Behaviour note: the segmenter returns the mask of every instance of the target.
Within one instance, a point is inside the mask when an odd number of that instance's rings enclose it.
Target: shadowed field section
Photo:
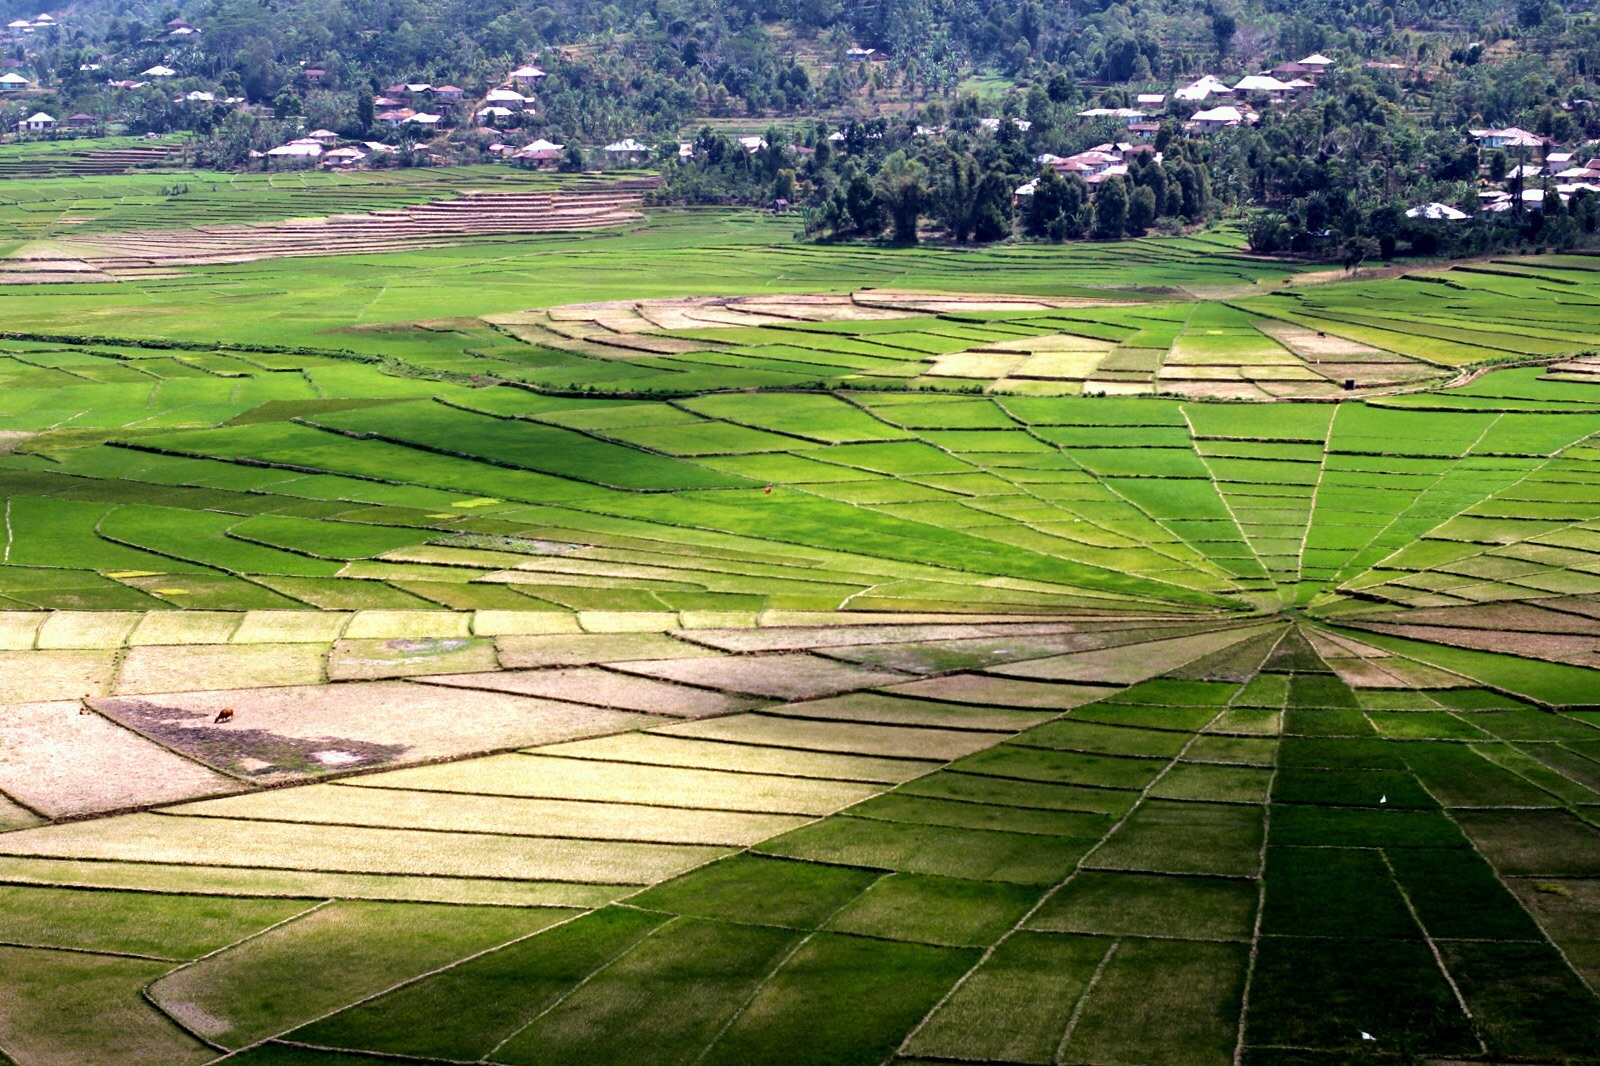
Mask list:
[[[245,1062],[330,1063],[403,1058],[501,1063],[990,1061],[1187,1064],[1279,1061],[1311,1052],[1333,1061],[1403,1048],[1462,1061],[1581,1061],[1600,1038],[1592,885],[1600,881],[1600,781],[1575,772],[1600,735],[1588,712],[1555,712],[1464,680],[1434,689],[1348,683],[1318,652],[1362,647],[1307,623],[1278,621],[1172,636],[1172,628],[1028,623],[749,629],[542,638],[517,644],[526,667],[474,677],[567,681],[578,668],[679,684],[712,698],[814,673],[819,693],[847,675],[868,687],[663,722],[658,711],[602,736],[160,807],[148,812],[0,833],[0,940],[9,944],[0,1043],[32,1062],[81,1061],[114,1040],[131,1040],[130,1061],[203,1061],[230,1048]],[[1013,679],[972,664],[1103,662],[1108,646],[1140,648],[1167,668],[1144,680],[1082,684]],[[326,715],[375,684],[469,700],[501,693],[429,680],[328,685],[288,704]],[[909,686],[882,663],[946,668]],[[960,678],[960,698],[907,690]],[[701,651],[667,659],[672,640]]]

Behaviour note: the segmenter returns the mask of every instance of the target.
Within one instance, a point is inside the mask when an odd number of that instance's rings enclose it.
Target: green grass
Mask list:
[[[1426,946],[1419,940],[1264,937],[1260,943],[1245,1030],[1248,1043],[1322,1048],[1352,1054],[1363,1051],[1361,1032],[1372,1033],[1378,1040],[1433,1054],[1464,1054],[1473,1048],[1469,1025]]]
[[[1248,876],[1258,873],[1263,829],[1261,811],[1257,807],[1150,800],[1135,811],[1092,857],[1092,863],[1096,868],[1138,871]]]
[[[1006,886],[911,874],[895,874],[881,880],[833,917],[828,927],[841,932],[947,946],[987,946],[1013,927],[1037,900],[1039,890],[1025,886]]]
[[[791,931],[686,918],[662,926],[560,1003],[519,1032],[494,1053],[495,1060],[511,1064],[610,1063],[622,1060],[663,1064],[687,1061],[703,1050],[758,989],[767,975],[799,944],[802,934]]]
[[[1194,938],[1208,940],[1248,940],[1252,934],[1258,889],[1248,881],[1218,878],[1084,871],[1073,878],[1028,921],[1031,929],[1110,936]]]
[[[607,234],[496,239],[393,253],[185,268],[161,279],[11,287],[0,316],[0,695],[25,760],[0,767],[0,941],[1,1044],[17,1062],[196,1063],[213,1056],[140,999],[229,1047],[279,1035],[346,1054],[266,1043],[241,1062],[371,1064],[382,1056],[491,1062],[883,1062],[903,1046],[908,1060],[1167,1064],[1333,1062],[1380,1054],[1534,1062],[1583,1057],[1596,1044],[1591,886],[1600,878],[1600,687],[1588,601],[1599,589],[1600,390],[1538,367],[1489,371],[1447,390],[1445,368],[1592,348],[1597,271],[1575,257],[1443,272],[1449,288],[1401,278],[1278,288],[1292,268],[1241,257],[1230,231],[1102,245],[901,248],[797,244],[792,221],[726,210],[665,210]],[[330,675],[600,664],[731,648],[730,676],[797,648],[795,675],[850,674],[858,691],[698,722],[341,781],[187,809],[46,825],[22,803],[77,773],[137,785],[89,742],[71,697],[189,660],[181,640],[214,640],[192,662],[264,662],[322,625],[286,610],[427,612],[349,617],[290,656],[316,681],[342,625],[367,633],[332,652]],[[539,190],[588,181],[477,167],[331,175],[61,177],[61,150],[5,150],[8,242],[401,206],[477,188]],[[620,318],[653,297],[871,293],[885,289],[1086,298],[1073,306],[653,330],[667,355],[561,339],[540,308],[603,301]],[[1330,403],[1221,404],[1185,395],[1052,397],[1065,380],[1001,379],[1028,344],[1085,367],[1084,393],[1115,383],[1181,392],[1212,371],[1258,380],[1263,400],[1302,348],[1375,345],[1309,391]],[[388,624],[467,640],[453,657],[413,656],[375,632]],[[1387,363],[1413,390],[1375,397],[1364,368]],[[711,705],[732,681],[706,673],[679,695]],[[299,711],[247,723],[265,745]],[[386,708],[351,716],[348,731],[381,730]],[[214,677],[159,677],[171,689],[217,687]],[[455,688],[467,731],[480,693]],[[676,825],[716,844],[654,839]]]
[[[227,946],[307,909],[305,901],[105,892],[0,886],[0,941],[31,946],[117,952],[171,959],[191,959]]]
[[[1068,1020],[1112,942],[1099,939],[1024,932],[1007,939],[973,974],[912,1040],[909,1049],[913,1054],[962,1059],[993,1059],[1024,1062],[1050,1062],[1056,1055]]]
[[[1121,941],[1065,1042],[1065,1055],[1089,1061],[1119,1059],[1171,1066],[1206,1064],[1225,1066],[1233,1061],[1239,1008],[1244,987],[1247,953],[1242,945],[1150,940]]]
[[[192,1019],[197,1031],[225,1046],[239,1047],[291,1029],[362,996],[374,994],[454,960],[538,931],[563,917],[560,911],[345,902],[334,904],[255,939],[241,949],[207,959],[155,982],[150,991],[154,1001]],[[320,967],[309,971],[300,961],[311,944],[323,959]],[[386,935],[398,924],[410,932],[404,939]]]
[[[775,972],[701,1061],[718,1065],[782,1060],[791,1064],[877,1064],[897,1046],[903,1034],[934,1005],[947,987],[976,961],[978,952],[818,933]]]
[[[836,818],[777,837],[760,846],[765,853],[815,861],[841,862],[875,869],[1021,884],[1051,884],[1065,875],[1089,843],[1033,834],[881,822],[855,818]]]
[[[635,906],[677,914],[797,928],[813,929],[865,890],[878,878],[875,874],[839,867],[753,856],[736,856],[660,885],[633,898]]]
[[[294,1038],[336,1047],[368,1048],[380,1052],[468,1059],[487,1055],[501,1042],[517,1034],[570,988],[666,922],[666,917],[614,908],[594,913],[478,957],[297,1030]]]

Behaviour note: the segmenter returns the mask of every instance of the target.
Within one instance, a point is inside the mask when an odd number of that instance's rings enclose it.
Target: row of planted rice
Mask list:
[[[261,1041],[415,1057],[517,1063],[595,1060],[646,1045],[664,1061],[880,1062],[887,1057],[1224,1063],[1287,1046],[1340,1056],[1360,1052],[1365,1034],[1440,1055],[1472,1055],[1482,1032],[1505,1054],[1535,1059],[1582,1053],[1595,1040],[1594,966],[1577,902],[1600,880],[1600,833],[1586,823],[1600,795],[1571,776],[1597,727],[1477,687],[1349,688],[1311,643],[1350,659],[1364,652],[1343,636],[1268,623],[1140,640],[1138,630],[873,631],[783,630],[704,633],[702,648],[741,653],[615,663],[623,674],[788,694],[817,676],[813,699],[444,765],[419,767],[0,837],[7,889],[0,910],[8,947],[6,1046],[41,1047],[65,978],[96,993],[66,1052],[91,1055],[116,1037],[129,1061],[182,1062]],[[877,675],[874,687],[831,696],[840,678],[795,662],[802,649]],[[551,685],[588,657],[574,640],[528,646]],[[905,676],[930,664],[979,663],[983,669],[896,682],[885,662]],[[44,886],[142,888],[136,896]],[[1188,664],[1143,683],[1152,662]],[[397,922],[430,936],[393,938]]]
[[[1066,656],[1072,648],[1129,644],[1127,663],[1167,661],[1141,631],[1028,626],[706,633],[692,658],[613,663],[617,677],[682,676],[763,708],[688,724],[437,766],[340,779],[338,783],[166,807],[161,811],[5,835],[5,881],[166,892],[140,899],[133,909],[206,910],[213,925],[289,922],[155,982],[151,999],[184,1029],[233,1047],[274,1034],[363,995],[576,915],[563,907],[588,907],[805,824],[1057,714],[1003,678],[986,694],[977,675],[956,702],[888,691],[953,656],[985,662]],[[88,944],[91,951],[132,936],[113,905],[86,907],[67,892],[75,943],[37,927],[38,915],[61,890],[30,889],[4,912],[34,948],[7,976],[16,1010],[0,1018],[10,1048],[60,1047],[65,1054],[92,1054],[112,1024],[141,1035],[128,1045],[129,1061],[184,1061],[201,1053],[132,1008],[129,969],[144,983],[195,948],[162,942],[164,929],[144,930],[143,965],[105,973],[95,985],[101,1005],[70,1042],[44,1028],[62,1007],[36,982],[60,978],[80,960],[45,948]],[[667,637],[545,638],[524,642],[521,655],[548,665],[532,673],[479,676],[469,692],[453,677],[417,681],[456,695],[455,728],[482,705],[483,690],[522,689],[532,680],[570,697],[574,671],[599,654],[659,652]],[[315,695],[265,690],[259,699],[235,692],[239,718],[227,728],[334,724],[301,709]],[[297,990],[292,1007],[278,992],[308,950],[335,951],[341,963]],[[346,721],[378,730],[395,722],[357,686],[338,686]],[[846,684],[876,684],[880,694],[773,704],[773,697],[833,692]],[[380,931],[395,922],[424,923],[435,932],[423,943],[397,944]],[[295,906],[203,904],[192,893],[230,897],[296,896]],[[1108,690],[1101,686],[1030,683],[1071,704]],[[349,902],[315,906],[317,897],[451,901],[454,907]],[[184,708],[210,710],[217,693],[176,697],[167,722]],[[150,701],[105,701],[105,712],[124,715]],[[852,664],[881,655],[892,657],[908,670]],[[838,657],[834,669],[799,652],[808,646]],[[193,758],[216,758],[216,747],[198,743]],[[1173,651],[1186,656],[1200,650],[1188,636]],[[124,719],[140,729],[152,724],[136,713]],[[1223,633],[1207,647],[1238,640]]]

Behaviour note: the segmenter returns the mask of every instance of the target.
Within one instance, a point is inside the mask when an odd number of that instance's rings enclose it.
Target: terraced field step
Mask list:
[[[30,283],[60,275],[61,280],[85,280],[139,276],[175,267],[337,254],[368,254],[436,246],[468,238],[562,233],[624,224],[642,219],[637,209],[648,186],[635,180],[612,188],[584,188],[547,193],[505,192],[468,193],[456,198],[359,214],[270,222],[193,227],[179,230],[141,230],[125,236],[65,237],[22,247],[0,262],[0,282]]]

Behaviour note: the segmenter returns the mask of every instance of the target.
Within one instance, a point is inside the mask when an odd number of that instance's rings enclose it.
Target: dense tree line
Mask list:
[[[594,145],[628,135],[664,145],[665,197],[685,202],[792,202],[815,237],[909,239],[919,234],[983,241],[1015,233],[1051,241],[1150,232],[1227,214],[1242,219],[1259,251],[1327,252],[1345,247],[1467,249],[1511,242],[1574,243],[1593,230],[1587,197],[1541,214],[1522,205],[1485,225],[1451,229],[1392,221],[1409,205],[1436,200],[1475,213],[1478,178],[1514,171],[1525,155],[1478,152],[1463,136],[1467,127],[1517,125],[1572,145],[1600,137],[1600,19],[1556,0],[1115,0],[858,0],[610,0],[83,0],[60,27],[16,43],[10,53],[54,92],[50,108],[116,121],[132,132],[197,131],[202,161],[228,167],[300,130],[323,127],[353,138],[411,139],[375,125],[374,98],[395,81],[453,83],[476,95],[532,56],[548,72],[533,109],[502,132],[458,128],[449,137],[458,158],[472,158],[498,136]],[[1085,105],[1116,107],[1204,70],[1233,75],[1316,50],[1339,59],[1305,102],[1264,110],[1260,124],[1200,137],[1185,135],[1181,121],[1194,107],[1178,107],[1155,141],[1162,163],[1135,158],[1128,172],[1095,190],[1033,162],[1044,152],[1065,155],[1127,136],[1115,122],[1080,120]],[[753,154],[705,133],[692,162],[677,163],[677,138],[706,118],[773,123],[772,147]],[[105,85],[160,62],[177,67],[181,77],[128,91]],[[982,101],[960,85],[975,68],[1002,75],[1012,89]],[[167,22],[180,14],[205,31],[183,44],[167,35]],[[275,119],[220,103],[229,96],[274,108]],[[5,17],[35,13],[36,0],[0,0]],[[911,108],[892,121],[874,118],[882,97]],[[876,47],[883,62],[849,61],[847,48]],[[949,129],[940,137],[916,137],[916,123]],[[182,99],[194,89],[215,93],[219,102]],[[1033,196],[1014,200],[1015,189],[1037,179]]]
[[[956,241],[990,242],[1018,235],[1049,241],[1086,238],[1113,239],[1202,222],[1215,207],[1203,143],[1175,135],[1163,137],[1161,159],[1152,151],[1130,153],[1127,174],[1106,177],[1093,193],[1084,178],[1037,162],[1041,144],[1061,142],[1005,120],[992,132],[954,128],[944,133],[918,132],[923,113],[895,122],[876,120],[850,124],[831,136],[827,124],[807,125],[794,134],[773,127],[755,152],[706,128],[693,143],[693,158],[680,160],[675,145],[662,146],[661,161],[666,179],[660,197],[673,202],[742,202],[755,205],[791,203],[802,211],[806,233],[820,239],[884,239],[907,244],[930,234]],[[1017,191],[1031,186],[1031,196]]]

